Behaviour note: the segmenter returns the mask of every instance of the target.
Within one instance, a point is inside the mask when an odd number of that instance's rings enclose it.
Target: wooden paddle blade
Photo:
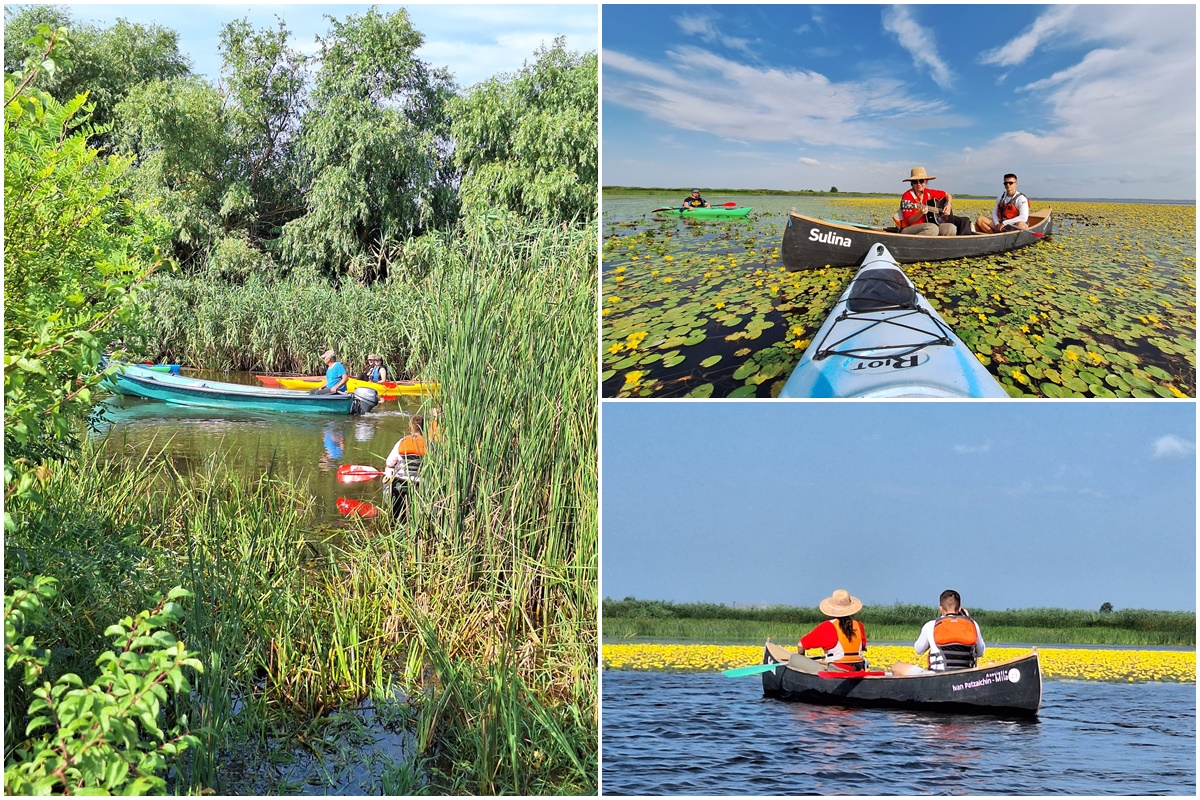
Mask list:
[[[723,675],[733,678],[759,674],[773,670],[784,665],[777,663],[768,663],[730,669],[722,671]]]

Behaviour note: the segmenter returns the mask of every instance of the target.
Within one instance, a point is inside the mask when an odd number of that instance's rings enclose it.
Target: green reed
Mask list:
[[[530,231],[492,220],[474,228],[413,243],[388,284],[371,291],[294,283],[233,290],[190,280],[164,283],[155,306],[151,353],[198,366],[309,370],[308,355],[331,345],[345,353],[379,351],[443,388],[424,408],[438,405],[443,435],[426,462],[406,523],[381,519],[353,525],[333,539],[315,529],[309,498],[297,492],[293,475],[240,475],[216,461],[183,476],[158,452],[108,464],[95,452],[82,459],[78,475],[52,479],[50,515],[67,530],[85,521],[74,566],[88,563],[86,544],[117,542],[133,550],[121,579],[83,584],[66,566],[59,572],[79,585],[78,607],[128,610],[154,587],[182,583],[195,593],[182,636],[208,667],[190,699],[189,716],[209,729],[206,748],[193,759],[186,786],[231,791],[263,786],[252,765],[232,777],[215,769],[222,762],[262,763],[290,742],[314,742],[330,712],[349,707],[396,677],[415,705],[427,791],[473,793],[594,793],[597,786],[597,543],[595,339],[596,240],[594,232],[553,228]],[[5,546],[38,552],[24,564],[48,565],[56,540],[30,536]],[[413,785],[414,762],[391,766],[387,785]],[[48,518],[29,529],[51,529]]]
[[[658,640],[723,644],[762,642],[769,637],[778,642],[793,642],[821,619],[794,623],[752,620],[610,618],[606,616],[603,621],[603,634],[606,641],[647,638]],[[1075,644],[1111,645],[1195,646],[1194,631],[1161,630],[1082,626],[1068,613],[1058,624],[1024,625],[991,621],[985,613],[977,616],[986,642],[992,643]],[[865,614],[860,616],[867,628],[868,638],[876,642],[915,641],[924,622],[934,617],[932,611],[925,620],[902,623],[872,620]]]

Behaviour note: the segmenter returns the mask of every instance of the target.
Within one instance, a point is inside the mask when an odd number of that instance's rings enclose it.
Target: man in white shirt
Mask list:
[[[1025,195],[1017,190],[1017,175],[1010,173],[1003,177],[1005,190],[998,198],[990,219],[982,216],[977,219],[975,225],[976,233],[1002,233],[1028,228],[1029,202]]]
[[[917,654],[929,653],[929,669],[935,671],[973,668],[987,649],[978,625],[971,617],[968,610],[961,607],[961,598],[957,591],[949,589],[942,593],[939,599],[939,617],[925,624],[914,646]]]

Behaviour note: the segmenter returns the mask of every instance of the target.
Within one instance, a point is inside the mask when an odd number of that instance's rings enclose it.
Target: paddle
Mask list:
[[[367,481],[372,480],[383,475],[383,472],[375,468],[369,466],[349,464],[343,464],[338,467],[337,472],[337,481],[345,483]]]
[[[343,516],[356,516],[364,518],[371,518],[381,513],[381,509],[365,501],[358,501],[343,497],[339,497],[336,501],[337,508]]]
[[[721,674],[731,678],[760,674],[785,665],[780,663],[766,663],[731,669],[723,670]]]
[[[726,203],[707,206],[711,208],[723,207],[730,208],[737,207],[737,202],[726,202]],[[671,207],[654,208],[651,213],[655,213],[663,211],[674,210],[679,210],[682,208],[678,206]]]

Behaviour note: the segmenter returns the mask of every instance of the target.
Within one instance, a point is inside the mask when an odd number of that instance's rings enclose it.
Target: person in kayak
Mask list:
[[[978,623],[970,617],[969,611],[961,606],[961,597],[957,591],[948,588],[939,597],[939,616],[924,625],[914,647],[916,654],[928,653],[928,669],[938,671],[973,668],[986,649]]]
[[[843,589],[838,589],[820,603],[819,609],[831,619],[820,623],[798,640],[798,651],[802,656],[807,649],[821,648],[824,652],[824,664],[848,670],[862,670],[866,668],[865,652],[867,648],[867,639],[864,625],[853,618],[862,608],[862,602]]]
[[[937,177],[927,175],[924,167],[919,166],[911,169],[909,179],[910,189],[902,195],[900,209],[893,217],[900,234],[934,236],[951,236],[970,233],[970,219],[952,215],[952,195],[944,191],[928,188],[928,183]]]
[[[998,233],[1011,232],[1016,229],[1027,229],[1030,208],[1027,197],[1017,190],[1017,175],[1009,173],[1003,176],[1004,191],[997,199],[991,218],[980,216],[975,223],[976,231],[984,233]]]
[[[336,353],[332,350],[326,350],[321,357],[327,367],[325,376],[326,382],[324,386],[311,390],[309,394],[331,394],[344,393],[349,377],[348,373],[343,365],[336,360]]]
[[[393,516],[398,519],[407,512],[408,496],[411,484],[419,481],[418,471],[422,460],[428,451],[428,443],[424,435],[424,422],[422,414],[414,414],[409,421],[409,433],[397,442],[387,456],[383,478],[385,496],[390,497]]]
[[[701,197],[699,190],[692,190],[690,196],[685,199],[682,204],[682,208],[709,208],[709,203]]]
[[[377,383],[381,383],[390,380],[387,368],[383,363],[383,357],[379,354],[369,354],[366,367],[358,377],[361,380]]]

